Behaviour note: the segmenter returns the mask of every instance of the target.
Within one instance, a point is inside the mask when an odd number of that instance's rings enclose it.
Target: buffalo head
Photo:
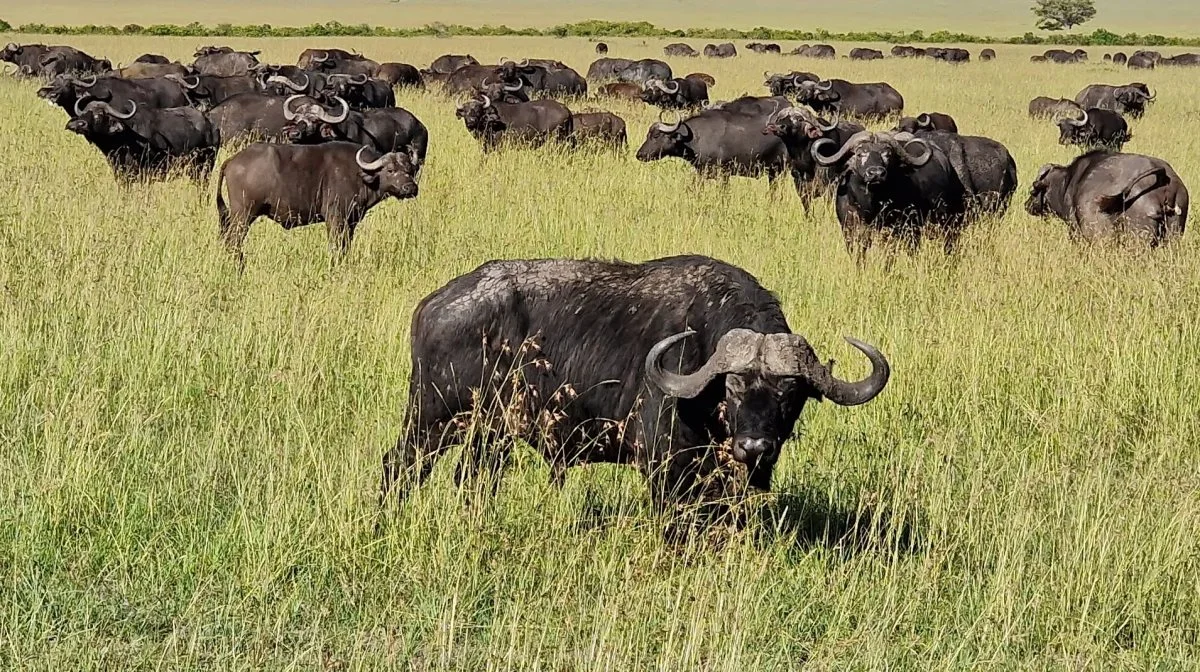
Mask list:
[[[405,152],[390,152],[373,159],[367,159],[367,153],[375,153],[369,148],[364,146],[359,149],[354,158],[361,172],[364,183],[383,194],[399,199],[415,198],[418,194],[418,186],[415,180],[415,176],[419,168],[418,154],[415,148],[407,146]]]
[[[1117,103],[1121,106],[1121,111],[1135,118],[1141,117],[1144,113],[1146,106],[1155,100],[1156,94],[1148,88],[1145,84],[1135,83],[1117,89],[1114,95]]]
[[[932,148],[923,140],[905,132],[878,132],[862,131],[853,136],[834,154],[826,157],[822,152],[824,147],[833,144],[832,140],[824,139],[818,140],[811,146],[811,152],[818,163],[827,166],[835,165],[848,155],[847,168],[854,173],[868,186],[881,184],[887,181],[890,171],[901,171],[922,166],[932,157]],[[917,152],[912,151],[913,147],[919,148]]]
[[[349,105],[341,97],[335,97],[334,101],[342,107],[339,114],[330,114],[320,104],[313,102],[296,106],[295,100],[306,97],[298,94],[287,97],[283,105],[283,114],[287,123],[282,127],[283,135],[290,143],[299,144],[310,142],[319,142],[338,138],[334,127],[347,119],[349,115]]]
[[[806,138],[810,140],[816,140],[822,138],[825,132],[836,129],[838,125],[838,120],[836,116],[832,123],[824,123],[811,109],[800,107],[790,107],[778,111],[769,116],[762,133],[775,135],[781,138]]]
[[[113,136],[121,134],[128,129],[127,121],[134,117],[137,111],[137,103],[129,100],[130,110],[122,112],[116,109],[106,102],[102,101],[92,101],[82,105],[85,101],[81,99],[76,102],[75,110],[76,114],[66,125],[66,130],[85,136]]]
[[[1089,133],[1088,129],[1089,115],[1087,110],[1081,109],[1078,111],[1079,117],[1073,115],[1061,117],[1056,123],[1060,131],[1060,136],[1059,141],[1060,145],[1083,144],[1086,140]]]
[[[1026,211],[1031,215],[1038,217],[1044,217],[1054,213],[1053,200],[1056,194],[1061,194],[1065,186],[1068,173],[1066,166],[1051,164],[1046,164],[1040,170],[1030,189],[1030,194],[1025,205]]]
[[[456,117],[463,119],[465,127],[472,133],[480,133],[503,130],[504,125],[490,97],[486,95],[482,95],[477,98],[468,101],[459,106],[456,111]]]
[[[808,80],[802,82],[796,92],[796,98],[798,102],[812,106],[816,109],[818,107],[825,107],[835,105],[840,99],[840,95],[833,88],[833,82],[828,80],[813,81]]]
[[[660,121],[652,124],[647,134],[646,140],[638,150],[636,156],[639,161],[647,162],[667,157],[682,156],[687,143],[692,137],[691,131],[685,122],[679,119],[669,124],[661,121],[662,115],[660,113]]]
[[[661,340],[651,348],[645,359],[645,370],[649,384],[667,397],[694,399],[720,377],[724,377],[724,415],[732,441],[734,459],[752,466],[769,466],[777,460],[781,446],[787,439],[808,398],[826,399],[845,407],[862,404],[874,399],[885,387],[890,377],[890,367],[886,359],[875,347],[851,338],[846,340],[869,358],[873,369],[865,379],[855,382],[843,381],[835,377],[802,336],[789,333],[763,334],[747,329],[732,329],[720,338],[711,357],[691,374],[676,374],[665,369],[659,361],[668,349],[696,333],[686,331]]]

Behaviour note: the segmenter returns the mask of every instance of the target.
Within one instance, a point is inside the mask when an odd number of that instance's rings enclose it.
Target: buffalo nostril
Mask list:
[[[766,452],[769,446],[769,442],[765,439],[761,438],[743,438],[737,440],[737,446],[740,450],[735,452],[739,452],[749,457],[756,457],[761,455]]]

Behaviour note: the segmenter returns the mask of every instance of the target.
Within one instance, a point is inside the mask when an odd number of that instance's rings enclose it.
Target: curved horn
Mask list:
[[[524,58],[519,62],[517,63],[518,67],[523,68],[528,67],[529,63],[529,59],[528,58]]]
[[[276,83],[281,84],[294,91],[301,92],[307,90],[310,81],[307,74],[304,74],[305,79],[305,83],[302,85],[297,84],[285,76],[279,75],[274,75],[267,78],[266,83]]]
[[[365,74],[361,74],[356,76],[349,76],[348,79],[351,82],[357,85],[363,85],[367,83],[370,78]],[[358,78],[361,77],[361,79]]]
[[[137,110],[137,103],[131,100],[132,109],[127,113],[121,113],[116,110],[107,102],[102,102],[101,106],[113,116],[118,119],[126,120],[132,118],[135,114]]]
[[[362,155],[368,148],[365,146],[359,148],[359,149],[355,156],[356,163],[363,171],[370,172],[376,171],[382,168],[386,159],[386,155],[381,156],[374,161],[366,163],[363,162]]]
[[[825,399],[842,406],[856,406],[870,401],[883,391],[890,378],[890,365],[882,353],[874,346],[847,336],[846,341],[865,355],[871,361],[872,371],[867,377],[855,382],[849,382],[836,378],[828,368],[822,367],[813,378],[812,383]]]
[[[32,76],[34,73],[33,68],[27,64],[22,64],[19,69],[22,74],[28,76]]]
[[[932,124],[930,116],[926,113],[921,113],[916,119],[918,126],[924,128],[930,128]]]
[[[507,84],[503,85],[503,90],[509,92],[516,92],[520,91],[524,88],[523,85],[518,83],[519,84],[509,85]]]
[[[1083,114],[1082,119],[1075,119],[1071,117],[1067,117],[1065,120],[1072,125],[1077,127],[1081,127],[1087,124],[1089,118],[1088,113],[1086,109],[1080,109]]]
[[[846,154],[854,149],[857,145],[870,138],[872,134],[870,131],[860,131],[849,138],[845,144],[836,152],[832,155],[826,156],[821,153],[821,148],[827,145],[835,145],[834,141],[830,139],[824,138],[818,140],[812,144],[810,151],[816,161],[823,166],[830,166],[839,162]]]
[[[681,118],[677,118],[673,124],[667,124],[662,120],[666,110],[664,110],[660,112],[658,126],[660,131],[664,133],[673,133],[681,126],[682,120]]]
[[[75,117],[78,117],[82,115],[87,105],[92,99],[88,96],[81,96],[75,101],[74,108]]]
[[[328,52],[323,51],[321,52],[316,52],[310,56],[310,60],[317,63],[321,63],[325,62],[329,60],[329,56]],[[317,57],[317,54],[322,54],[322,56]]]
[[[823,132],[833,131],[833,130],[837,129],[840,122],[840,111],[835,109],[832,120],[828,126],[822,124],[819,116],[814,115],[816,122],[815,124],[817,128]]]
[[[662,90],[667,93],[673,95],[678,93],[680,89],[680,83],[677,81],[668,82],[674,85],[674,89],[667,89],[667,83],[660,83]]]
[[[1148,100],[1153,100],[1155,99],[1157,94],[1156,93],[1153,89],[1149,89],[1149,87],[1147,87],[1150,93],[1147,97]]]
[[[904,151],[905,159],[909,164],[915,167],[919,167],[924,165],[929,161],[932,156],[932,149],[926,141],[916,137],[912,133],[903,132],[891,134],[891,139],[897,143],[902,143]],[[914,156],[909,147],[914,144],[919,145],[925,150],[920,156]]]
[[[299,115],[299,113],[292,111],[291,106],[292,102],[299,98],[303,98],[304,96],[300,94],[294,94],[285,99],[283,106],[283,113],[286,121],[294,121]]]
[[[95,75],[92,75],[90,81],[85,81],[85,78],[79,78],[75,81],[78,85],[84,88],[90,88],[96,84],[99,78]]]
[[[341,123],[347,119],[350,109],[347,102],[340,97],[335,96],[334,100],[342,105],[342,111],[339,117],[329,116],[322,108],[318,113],[319,118],[326,123],[335,124]]]
[[[486,109],[492,106],[492,101],[490,97],[485,94],[481,94],[483,108]]]
[[[826,91],[830,90],[832,88],[833,84],[832,80],[825,80],[815,84],[815,88],[819,90]]]
[[[663,369],[659,360],[668,349],[677,343],[696,334],[692,329],[661,339],[652,347],[645,358],[645,371],[648,382],[668,396],[689,399],[698,396],[712,379],[721,372],[717,370],[723,362],[719,352],[721,344],[718,344],[718,351],[696,371],[690,374],[682,375],[669,372]]]

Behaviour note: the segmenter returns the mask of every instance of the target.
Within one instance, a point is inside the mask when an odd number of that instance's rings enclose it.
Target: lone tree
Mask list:
[[[1093,0],[1036,0],[1036,4],[1031,8],[1038,20],[1037,27],[1042,30],[1057,31],[1072,28],[1088,21],[1095,16],[1096,12]]]

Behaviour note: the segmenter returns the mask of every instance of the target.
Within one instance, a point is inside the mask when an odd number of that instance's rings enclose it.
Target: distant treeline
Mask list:
[[[236,25],[225,23],[210,26],[194,23],[183,25],[158,24],[146,26],[130,24],[124,26],[23,24],[15,27],[0,19],[0,31],[29,34],[84,35],[129,35],[146,36],[280,38],[290,37],[431,37],[478,36],[581,37],[642,37],[717,40],[768,40],[906,43],[942,44],[953,43],[1106,46],[1200,46],[1200,38],[1184,38],[1132,33],[1121,35],[1100,28],[1088,34],[1067,33],[1042,36],[1029,32],[1021,36],[1005,39],[944,31],[926,33],[922,31],[900,32],[874,31],[837,33],[821,29],[808,31],[760,27],[747,30],[720,28],[666,29],[647,22],[618,22],[591,20],[545,28],[511,28],[507,26],[475,26],[435,23],[413,28],[392,28],[362,24],[349,25],[333,22],[298,27],[262,25]]]

